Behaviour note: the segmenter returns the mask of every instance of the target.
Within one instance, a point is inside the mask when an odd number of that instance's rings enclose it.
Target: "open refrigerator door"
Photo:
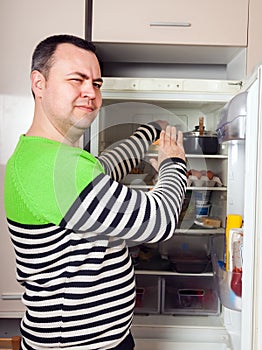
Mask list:
[[[228,157],[227,210],[228,227],[229,221],[233,219],[234,224],[231,229],[229,228],[224,237],[224,254],[220,255],[223,249],[217,250],[221,260],[213,260],[213,267],[220,300],[223,307],[223,321],[231,340],[233,350],[238,349],[244,350],[248,349],[257,350],[261,348],[261,300],[260,296],[262,276],[259,268],[261,260],[261,241],[260,237],[261,215],[261,134],[262,129],[261,122],[261,67],[256,74],[243,86],[243,91],[239,93],[229,101],[220,113],[220,119],[217,130],[220,141],[227,143]],[[242,225],[239,218],[243,219]]]
[[[253,283],[255,255],[254,250],[256,238],[251,234],[244,234],[243,265],[243,288],[242,297],[232,295],[227,282],[229,298],[233,298],[233,304],[221,302],[221,296],[215,284],[215,278],[222,270],[213,271],[211,261],[212,242],[218,238],[219,256],[223,260],[224,250],[224,239],[227,214],[240,214],[244,217],[245,232],[255,232],[255,204],[257,184],[257,141],[257,126],[254,134],[254,123],[258,123],[258,79],[253,79],[252,84],[244,91],[248,91],[246,102],[247,107],[246,140],[222,142],[217,154],[207,154],[187,153],[187,168],[197,170],[199,176],[189,178],[186,199],[188,201],[179,226],[170,240],[156,245],[146,245],[130,247],[130,253],[134,263],[137,285],[137,295],[133,331],[136,341],[136,349],[172,349],[229,349],[234,350],[259,349],[251,346],[254,332],[253,308],[254,292]],[[174,124],[185,133],[191,130],[197,125],[200,117],[204,116],[206,130],[216,130],[223,109],[227,103],[242,91],[239,82],[219,81],[159,79],[106,78],[103,90],[103,107],[89,134],[85,134],[85,144],[90,146],[92,154],[98,154],[113,146],[132,133],[139,124],[160,119],[168,120],[170,124]],[[141,166],[123,182],[136,190],[150,191],[156,179],[149,166],[148,158],[157,155],[157,150],[153,147],[149,151]],[[199,212],[196,204],[201,203],[201,209],[209,210],[207,215],[220,220],[208,221],[214,224],[206,227],[203,212]],[[220,184],[210,181],[207,177],[209,169],[219,180]],[[221,279],[229,280],[228,274],[221,273]]]

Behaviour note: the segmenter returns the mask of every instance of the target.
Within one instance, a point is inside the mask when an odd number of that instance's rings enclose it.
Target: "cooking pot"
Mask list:
[[[199,123],[200,124],[194,127],[196,128],[192,131],[183,133],[184,143],[184,148],[186,153],[197,154],[217,154],[219,150],[219,146],[217,134],[215,132],[207,131],[205,129],[202,118],[200,118]]]

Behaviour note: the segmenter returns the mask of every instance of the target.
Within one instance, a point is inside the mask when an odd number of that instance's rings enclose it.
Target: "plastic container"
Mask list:
[[[156,314],[160,313],[160,306],[161,280],[159,276],[145,275],[136,275],[136,301],[134,313],[139,314]]]
[[[173,271],[180,273],[203,273],[212,271],[212,267],[211,260],[208,256],[202,258],[182,256],[178,257],[174,257],[170,256],[169,258],[170,262],[170,266]]]
[[[220,312],[220,305],[212,276],[194,276],[169,276],[162,279],[162,303],[161,310],[163,314],[186,315],[218,315]]]

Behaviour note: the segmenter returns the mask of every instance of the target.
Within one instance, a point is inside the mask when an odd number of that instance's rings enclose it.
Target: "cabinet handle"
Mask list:
[[[1,295],[1,299],[4,300],[21,300],[21,298],[22,294],[17,294],[13,293],[15,294],[10,293],[6,294],[8,293],[4,293]]]
[[[187,22],[151,22],[150,25],[150,27],[191,27],[191,23]]]

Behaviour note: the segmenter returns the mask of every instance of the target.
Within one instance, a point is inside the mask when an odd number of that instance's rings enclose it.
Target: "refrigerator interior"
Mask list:
[[[223,260],[226,215],[233,207],[242,215],[244,211],[243,194],[244,182],[241,186],[241,199],[235,207],[234,203],[240,198],[235,192],[235,182],[239,180],[236,172],[243,171],[245,143],[221,143],[218,154],[187,154],[187,168],[200,172],[211,170],[214,176],[220,180],[216,183],[193,181],[188,183],[187,192],[178,227],[170,240],[153,245],[145,244],[130,248],[130,253],[134,263],[137,283],[137,299],[133,329],[137,349],[202,349],[248,349],[240,344],[248,344],[248,340],[241,338],[241,300],[233,299],[231,310],[220,304],[218,287],[215,283],[211,258],[214,241],[218,257]],[[205,130],[215,131],[221,109],[241,88],[239,82],[191,80],[174,80],[106,78],[103,90],[103,106],[89,133],[85,135],[84,142],[93,154],[98,154],[115,145],[128,136],[141,124],[161,119],[166,120],[184,132],[193,130],[199,121],[199,117],[204,117]],[[128,181],[123,179],[124,184],[140,190],[147,191],[153,188],[157,175],[149,162],[149,157],[156,157],[157,151],[153,145],[149,150],[142,163]],[[208,215],[219,219],[219,227],[206,228],[196,223],[196,199],[199,195],[208,197]],[[230,165],[236,154],[235,147],[242,155],[235,172]],[[221,278],[227,281],[228,277],[222,274]],[[246,315],[250,315],[250,311],[246,311]],[[223,287],[229,287],[227,282]]]

